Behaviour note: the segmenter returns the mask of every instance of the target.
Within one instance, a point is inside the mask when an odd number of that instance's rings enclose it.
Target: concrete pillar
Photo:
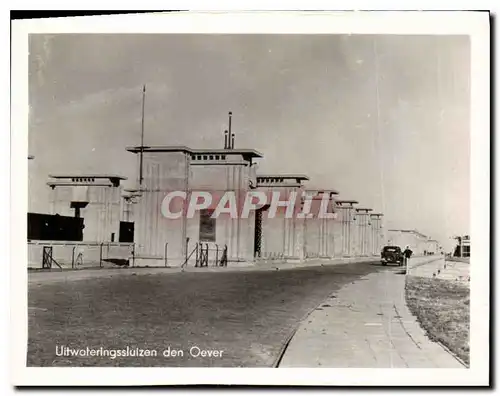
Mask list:
[[[356,246],[355,223],[356,219],[353,207],[347,207],[347,218],[346,222],[347,238],[347,257],[351,257],[355,255]]]
[[[136,252],[137,256],[147,261],[141,264],[156,265],[155,260],[163,265],[165,245],[168,241],[169,261],[172,265],[180,265],[186,257],[186,219],[184,215],[177,219],[169,219],[163,216],[161,212],[162,201],[167,193],[171,191],[181,191],[188,192],[189,180],[189,162],[187,156],[184,152],[145,152],[144,157],[143,185],[141,189],[141,195],[136,206],[134,241],[136,245]]]
[[[372,255],[377,256],[381,253],[380,252],[382,241],[382,232],[381,221],[382,213],[373,213],[370,215],[371,227],[371,244],[370,251]]]
[[[372,211],[372,209],[364,208],[356,208],[356,221],[357,229],[356,254],[362,256],[369,256],[368,250],[369,252],[368,245],[369,241],[368,232],[370,212]]]
[[[347,244],[347,256],[350,257],[354,256],[355,252],[355,235],[354,231],[355,227],[355,219],[354,210],[352,207],[348,207],[346,212],[347,216],[346,223],[346,230],[347,236],[346,234]]]

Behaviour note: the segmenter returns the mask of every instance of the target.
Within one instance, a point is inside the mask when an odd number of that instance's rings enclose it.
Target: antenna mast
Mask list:
[[[140,154],[140,158],[139,179],[139,186],[142,187],[143,177],[143,162],[144,140],[144,121],[145,101],[146,85],[143,85],[142,107],[142,111],[141,130],[141,137]]]
[[[229,136],[228,143],[228,148],[230,149],[234,149],[234,135],[232,132],[232,113],[230,110],[229,115],[229,128],[228,132]]]

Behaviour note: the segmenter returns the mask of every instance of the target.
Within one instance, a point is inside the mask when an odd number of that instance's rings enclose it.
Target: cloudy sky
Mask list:
[[[202,148],[223,147],[223,131],[227,126],[227,111],[233,111],[233,129],[236,134],[236,148],[255,148],[265,155],[259,167],[261,173],[306,173],[310,178],[310,187],[336,188],[343,199],[356,199],[363,205],[385,213],[386,228],[413,228],[438,239],[448,247],[451,235],[469,232],[469,73],[470,53],[468,36],[323,35],[30,35],[29,73],[30,119],[29,152],[37,158],[29,164],[29,211],[48,212],[48,175],[60,173],[112,173],[129,177],[126,186],[132,186],[137,178],[135,155],[125,151],[125,147],[140,144],[142,85],[147,84],[145,130],[146,145],[183,145]]]

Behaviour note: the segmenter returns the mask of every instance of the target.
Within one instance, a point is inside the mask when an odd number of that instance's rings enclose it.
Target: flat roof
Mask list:
[[[49,175],[50,178],[58,179],[69,178],[92,178],[101,179],[99,178],[108,179],[114,179],[127,180],[127,177],[111,174],[60,174],[58,175]]]
[[[333,189],[317,188],[319,189],[313,188],[309,188],[309,186],[306,190],[306,192],[314,192],[317,194],[321,194],[325,193],[338,195],[339,192],[337,190]]]
[[[104,183],[106,182],[83,182],[79,183],[68,181],[50,181],[46,183],[46,185],[51,186],[86,186],[105,187],[109,187],[113,186],[113,182]]]
[[[241,154],[248,157],[253,157],[262,158],[263,156],[261,153],[256,150],[252,149],[193,149],[190,151],[194,154]]]
[[[144,152],[184,152],[190,154],[240,154],[248,158],[262,158],[263,156],[261,153],[253,149],[193,149],[186,146],[142,146],[142,151],[140,146],[133,146],[131,147],[126,147],[127,151],[135,153]]]
[[[309,177],[303,174],[257,174],[257,178],[269,179],[280,178],[286,179],[305,180],[309,180]]]
[[[370,212],[368,211],[373,211],[373,209],[369,208],[356,208],[356,211],[365,211]]]
[[[141,192],[141,194],[143,190],[135,188],[126,188],[122,191],[134,193],[139,192]]]
[[[416,230],[400,229],[390,229],[387,231],[392,231],[401,232],[417,234],[420,236],[428,238],[425,234],[423,234],[420,232]]]
[[[338,190],[332,189],[322,189],[317,191],[319,192],[317,193],[327,193],[337,195],[339,194]]]
[[[126,151],[137,153],[142,151],[145,152],[182,152],[191,153],[192,151],[191,149],[186,146],[129,146],[131,147],[126,147]]]
[[[358,204],[359,202],[355,200],[335,200],[335,202],[339,203],[343,203]]]

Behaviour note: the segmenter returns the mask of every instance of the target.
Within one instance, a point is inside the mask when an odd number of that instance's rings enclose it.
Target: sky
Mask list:
[[[341,199],[355,199],[362,205],[384,213],[385,229],[415,229],[438,240],[447,248],[453,245],[452,235],[469,234],[470,66],[470,42],[467,36],[333,35],[287,35],[61,34],[57,35],[31,35],[29,47],[29,154],[36,156],[29,164],[29,211],[43,213],[49,210],[48,174],[75,173],[119,174],[128,177],[124,187],[133,187],[137,179],[137,163],[135,155],[124,150],[126,146],[140,145],[142,86],[146,83],[145,120],[145,145],[183,145],[195,148],[223,148],[223,132],[227,127],[227,112],[233,111],[232,129],[236,135],[235,148],[254,148],[265,155],[259,163],[259,173],[299,173],[309,175],[309,187],[337,189]]]

